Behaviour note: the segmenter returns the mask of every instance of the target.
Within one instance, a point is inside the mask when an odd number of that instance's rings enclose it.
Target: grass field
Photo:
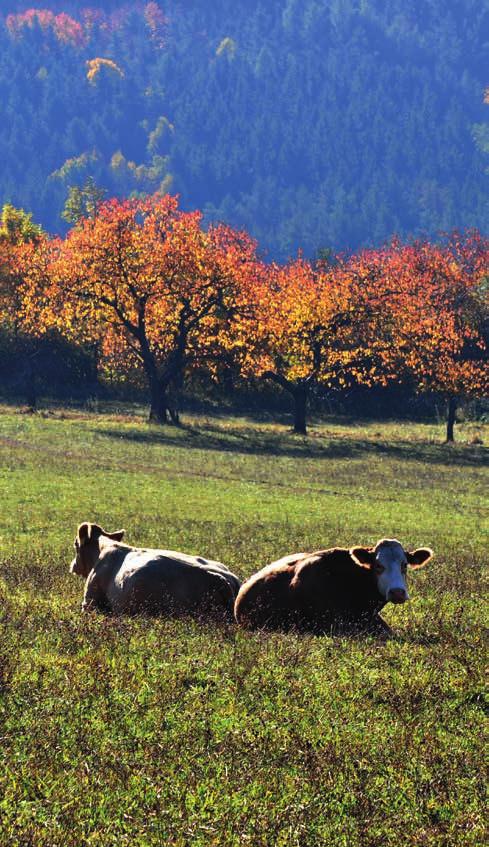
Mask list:
[[[136,415],[88,414],[57,410],[29,417],[4,406],[0,411],[0,846],[5,847],[123,847],[218,847],[405,847],[481,847],[484,841],[484,614],[483,571],[489,560],[489,449],[470,445],[476,434],[489,443],[489,426],[460,425],[458,446],[443,446],[443,427],[387,423],[355,424],[328,422],[314,428],[309,439],[296,438],[279,427],[237,419],[191,419],[182,430],[149,428]],[[406,546],[431,545],[437,556],[426,569],[410,576],[411,604],[384,612],[398,638],[385,644],[371,639],[321,638],[247,632],[188,620],[113,619],[79,613],[84,582],[68,573],[76,525],[86,518],[113,530],[125,526],[129,543],[178,549],[221,559],[242,577],[287,552],[398,537]]]

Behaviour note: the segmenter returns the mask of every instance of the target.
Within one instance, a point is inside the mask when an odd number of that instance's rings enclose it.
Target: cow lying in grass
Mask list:
[[[235,599],[240,587],[240,580],[221,563],[172,551],[134,548],[122,543],[124,530],[107,534],[98,524],[82,523],[79,528],[75,540],[76,555],[69,570],[86,578],[86,582],[82,610],[96,609],[117,614],[127,613],[131,614],[142,613],[169,615],[188,614],[232,620]]]
[[[329,632],[344,633],[366,631],[386,635],[392,631],[378,614],[387,602],[401,604],[409,599],[406,582],[407,568],[420,568],[430,560],[433,554],[427,547],[408,553],[397,540],[383,539],[373,548],[354,547],[349,550],[340,548],[287,556],[265,567],[243,584],[236,599],[235,616],[239,624],[248,628],[295,629],[319,634]]]

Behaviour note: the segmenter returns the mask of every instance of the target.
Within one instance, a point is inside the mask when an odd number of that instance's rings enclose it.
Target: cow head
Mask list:
[[[124,535],[124,529],[113,533],[105,532],[99,525],[91,523],[85,522],[79,526],[74,542],[75,556],[70,567],[70,572],[87,577],[95,565],[98,559],[100,550],[100,542],[101,538],[107,538],[116,541],[121,541]]]
[[[373,548],[354,547],[350,549],[350,554],[356,564],[371,571],[376,581],[378,591],[386,601],[400,604],[409,600],[406,580],[407,568],[415,569],[423,567],[433,556],[432,550],[428,548],[420,548],[412,552],[405,551],[400,542],[394,539],[383,539]]]

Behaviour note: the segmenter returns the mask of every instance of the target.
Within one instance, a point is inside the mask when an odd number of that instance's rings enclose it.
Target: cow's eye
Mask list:
[[[384,571],[384,566],[378,563],[375,563],[374,568],[375,573],[380,574]]]

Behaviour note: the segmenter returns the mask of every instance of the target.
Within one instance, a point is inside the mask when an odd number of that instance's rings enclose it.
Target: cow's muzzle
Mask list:
[[[408,601],[409,598],[407,592],[403,589],[398,588],[389,590],[387,600],[395,604],[402,604]]]

